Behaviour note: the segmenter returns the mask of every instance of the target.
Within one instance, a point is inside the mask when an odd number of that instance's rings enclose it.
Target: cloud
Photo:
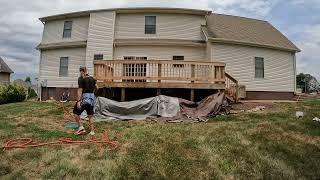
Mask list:
[[[318,73],[316,67],[320,67],[318,62],[316,53],[320,51],[319,42],[320,36],[319,25],[320,23],[319,14],[320,0],[292,0],[288,2],[277,0],[181,0],[159,0],[155,1],[145,0],[119,0],[115,1],[99,0],[50,0],[46,1],[42,0],[34,0],[30,1],[22,0],[0,0],[0,56],[3,56],[13,70],[18,74],[22,74],[36,76],[38,72],[39,57],[39,53],[35,48],[41,40],[43,25],[38,19],[40,17],[69,12],[96,9],[123,7],[175,7],[212,10],[214,12],[263,19],[267,19],[277,27],[280,27],[283,32],[289,36],[289,39],[294,40],[303,51],[297,55],[299,72],[308,72],[314,74]],[[291,16],[286,16],[288,12],[292,13]],[[295,14],[300,15],[295,18]],[[295,21],[299,17],[299,22]],[[316,76],[320,79],[319,75]]]
[[[310,73],[314,76],[319,80],[320,80],[320,62],[319,58],[320,44],[320,24],[315,25],[305,26],[304,26],[300,33],[304,35],[301,38],[297,43],[297,44],[302,50],[302,52],[297,54],[298,59],[297,62],[298,72]]]
[[[223,1],[210,1],[209,5],[210,5],[211,8],[215,9],[215,12],[221,13],[232,14],[240,16],[244,16],[248,17],[257,18],[263,19],[272,9],[278,2],[278,0],[244,0],[240,1],[236,0],[227,0]]]

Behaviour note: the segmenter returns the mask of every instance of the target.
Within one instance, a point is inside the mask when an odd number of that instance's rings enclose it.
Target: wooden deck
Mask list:
[[[160,60],[105,60],[101,61],[94,61],[94,75],[98,82],[99,87],[135,88],[176,88],[199,89],[225,89],[225,64],[220,62],[210,62],[188,61]]]

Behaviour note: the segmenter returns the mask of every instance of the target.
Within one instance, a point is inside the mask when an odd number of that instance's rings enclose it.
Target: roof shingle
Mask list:
[[[217,39],[223,41],[223,40],[237,42],[241,42],[253,45],[255,44],[261,46],[273,47],[276,48],[293,51],[300,51],[300,49],[294,45],[291,41],[274,27],[270,23],[266,21],[247,18],[236,16],[217,14],[212,14],[207,17],[207,28],[203,27],[203,30],[206,31],[208,38],[213,40]]]

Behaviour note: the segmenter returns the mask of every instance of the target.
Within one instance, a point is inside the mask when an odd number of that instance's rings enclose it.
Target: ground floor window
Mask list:
[[[173,60],[184,60],[184,56],[173,56]],[[173,64],[173,67],[184,67],[184,65],[182,64]]]
[[[103,60],[103,54],[94,54],[94,60]]]
[[[264,78],[264,58],[260,57],[255,57],[255,78]]]
[[[146,74],[147,68],[146,63],[135,63],[131,64],[124,64],[123,67],[123,75],[129,77],[141,77],[146,76]],[[142,57],[128,56],[124,56],[124,60],[147,60],[147,57],[141,56]],[[127,79],[129,80],[124,80],[122,81],[129,82],[145,82],[145,80],[137,79]]]
[[[67,57],[61,57],[60,59],[59,74],[60,77],[64,77],[68,76],[68,62],[69,58]]]

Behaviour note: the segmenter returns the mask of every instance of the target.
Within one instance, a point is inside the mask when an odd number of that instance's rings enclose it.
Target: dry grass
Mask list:
[[[19,149],[7,151],[0,151],[0,179],[116,179],[266,179],[317,179],[320,175],[319,169],[320,155],[320,123],[310,120],[316,116],[320,117],[320,100],[312,100],[307,102],[297,103],[281,103],[279,108],[274,111],[266,111],[258,113],[241,113],[236,115],[222,116],[211,119],[208,123],[188,124],[175,124],[157,123],[145,121],[126,121],[102,122],[96,123],[97,127],[111,130],[111,139],[119,141],[121,145],[119,149],[111,152],[101,152],[101,145],[67,146],[55,146],[30,149]],[[4,143],[7,139],[22,137],[31,137],[38,141],[49,141],[61,137],[84,139],[89,137],[74,137],[71,131],[62,127],[62,109],[51,103],[26,102],[0,106],[0,143]],[[306,116],[301,119],[295,119],[294,114],[295,110],[305,111]]]

